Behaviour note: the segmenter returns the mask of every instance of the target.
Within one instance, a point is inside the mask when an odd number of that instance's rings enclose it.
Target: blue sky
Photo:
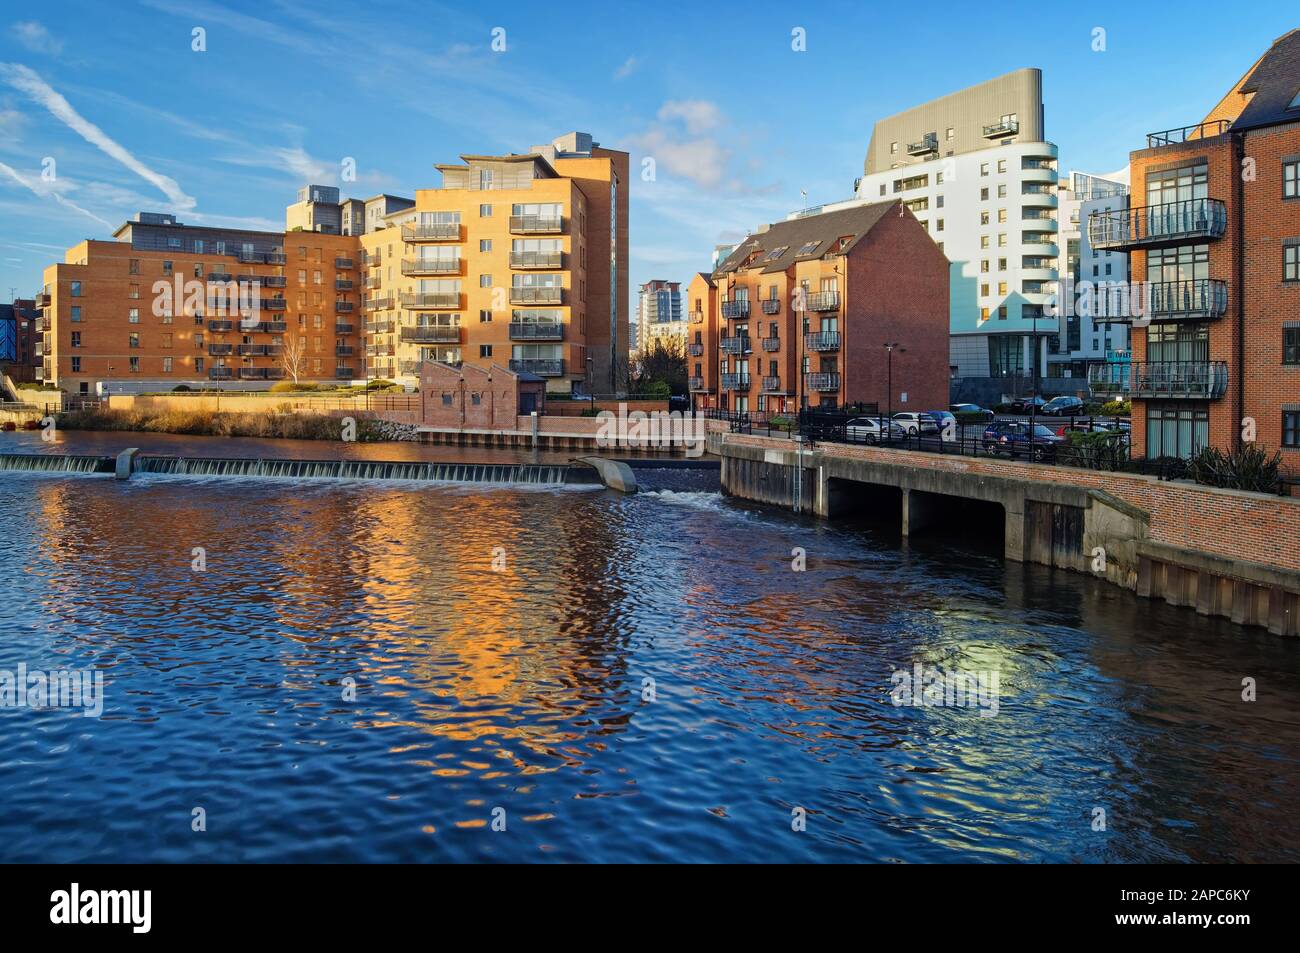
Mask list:
[[[1149,131],[1197,122],[1275,37],[1296,26],[1294,4],[1261,2],[1226,20],[1221,5],[1189,0],[1170,13],[1167,4],[920,3],[907,5],[751,3],[735,18],[729,5],[658,3],[476,4],[165,0],[50,3],[6,6],[0,22],[0,301],[38,290],[42,268],[77,240],[103,237],[139,209],[179,212],[182,221],[257,228],[283,227],[283,208],[305,181],[340,185],[349,195],[405,194],[440,183],[433,165],[466,153],[521,151],[571,129],[589,131],[604,145],[631,150],[631,277],[633,285],[656,277],[684,281],[708,265],[712,246],[802,206],[849,196],[875,119],[1025,65],[1043,69],[1048,137],[1060,146],[1061,168],[1105,172],[1120,168]],[[346,157],[356,161],[357,182],[337,182]],[[645,155],[656,158],[653,182],[638,175]],[[206,52],[192,50],[193,28],[206,30]],[[505,28],[505,51],[491,49],[496,27]],[[791,49],[794,29],[805,31],[806,51]],[[1105,29],[1105,51],[1093,51],[1093,30]]]

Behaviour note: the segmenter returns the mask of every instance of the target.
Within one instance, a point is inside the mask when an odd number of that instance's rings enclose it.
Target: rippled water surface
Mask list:
[[[94,476],[0,475],[1,670],[97,667],[106,676],[104,716],[90,719],[70,710],[0,709],[0,858],[7,860],[701,860],[1034,861],[1295,860],[1300,852],[1298,644],[1148,601],[1077,575],[1004,563],[998,555],[939,538],[905,545],[887,528],[816,523],[722,499],[713,473],[647,471],[651,490],[630,498],[595,489],[138,478],[125,484]],[[1000,674],[999,713],[891,705],[891,670],[917,663]],[[193,546],[207,550],[207,572],[191,570]],[[794,548],[807,551],[807,572],[791,571]],[[1242,679],[1255,679],[1258,701],[1242,701]],[[806,809],[806,831],[791,830],[793,809]],[[206,832],[191,831],[194,808],[206,811]],[[1093,831],[1095,808],[1106,810],[1106,830]]]

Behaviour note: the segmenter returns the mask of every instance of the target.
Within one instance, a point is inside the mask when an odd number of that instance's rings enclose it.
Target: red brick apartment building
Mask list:
[[[899,201],[863,205],[779,222],[748,237],[709,275],[697,274],[688,287],[688,364],[693,406],[739,412],[794,413],[798,407],[829,408],[876,402],[882,411],[943,409],[948,405],[949,264],[924,227]]]
[[[1096,366],[1090,374],[1090,390],[1099,398],[1127,392],[1133,399],[1133,450],[1135,457],[1186,456],[1207,445],[1231,450],[1252,439],[1270,452],[1281,447],[1290,472],[1300,470],[1300,30],[1294,30],[1277,40],[1199,124],[1148,135],[1147,148],[1130,153],[1130,207],[1091,215],[1088,227],[1092,247],[1130,252],[1132,280],[1147,283],[1150,325],[1132,327],[1132,364]]]

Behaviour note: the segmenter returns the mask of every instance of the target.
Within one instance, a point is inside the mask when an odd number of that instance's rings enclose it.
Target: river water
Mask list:
[[[101,476],[0,473],[1,672],[97,669],[105,677],[100,717],[67,708],[0,707],[0,858],[7,861],[636,860],[673,861],[1262,861],[1300,858],[1300,644],[1153,602],[1071,573],[1006,563],[973,533],[903,542],[892,525],[820,523],[722,498],[714,471],[640,470],[647,491],[627,498],[601,489],[142,477],[123,484]],[[364,447],[115,434],[63,434],[58,444],[0,434],[0,451],[111,452],[124,446],[216,456],[368,454],[388,459],[532,460],[527,453],[405,446]],[[890,679],[915,667],[997,675],[996,708],[893,705]],[[1256,701],[1243,701],[1243,679],[1253,679]]]

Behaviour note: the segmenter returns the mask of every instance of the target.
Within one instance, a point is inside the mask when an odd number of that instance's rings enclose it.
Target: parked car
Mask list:
[[[892,420],[896,423],[910,436],[916,436],[922,434],[938,434],[939,427],[935,420],[926,413],[922,412],[901,412],[894,414]]]
[[[1053,398],[1041,407],[1039,413],[1048,416],[1063,416],[1082,415],[1084,406],[1084,402],[1078,397],[1061,395]]]
[[[1033,406],[1036,413],[1040,413],[1042,408],[1047,402],[1040,396],[1034,396],[1030,397],[1013,397],[1007,403],[1013,413],[1028,414]]]
[[[949,410],[954,414],[981,414],[986,421],[992,421],[996,415],[993,411],[976,404],[968,403],[951,404]]]
[[[846,439],[850,442],[859,442],[874,444],[886,439],[885,434],[887,428],[889,432],[888,438],[900,438],[906,434],[903,428],[897,424],[883,418],[867,417],[857,417],[849,420],[846,425]]]
[[[960,427],[955,416],[950,411],[932,410],[923,413],[935,421],[937,428],[940,433],[946,433],[956,436],[960,431]]]
[[[1023,455],[1039,460],[1054,458],[1059,447],[1066,443],[1066,439],[1042,424],[1035,424],[1032,429],[1032,443],[1030,424],[1018,421],[995,421],[986,428],[982,437],[982,445],[985,452],[991,454],[1005,454],[1012,457]]]

